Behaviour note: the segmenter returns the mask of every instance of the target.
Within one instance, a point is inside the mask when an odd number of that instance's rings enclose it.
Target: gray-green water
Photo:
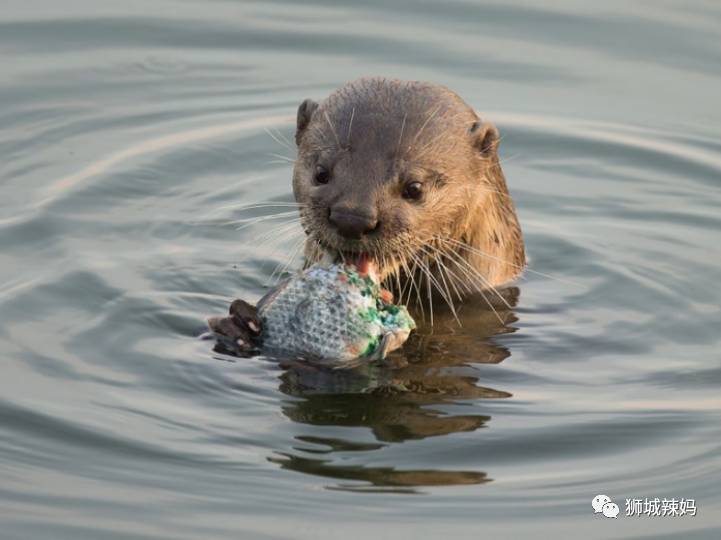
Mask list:
[[[1,539],[457,538],[717,538],[721,536],[721,312],[721,215],[721,8],[717,2],[426,2],[312,3],[207,1],[3,1],[0,16],[0,535]],[[434,81],[450,86],[501,128],[504,166],[525,233],[532,269],[560,279],[527,273],[503,327],[482,304],[464,306],[461,330],[444,317],[407,347],[408,367],[372,376],[398,379],[412,390],[406,394],[360,393],[374,381],[280,366],[262,358],[233,361],[194,336],[205,316],[222,313],[232,297],[258,298],[273,267],[286,259],[291,244],[259,240],[264,227],[237,228],[227,222],[244,216],[226,205],[290,200],[290,166],[270,154],[293,155],[265,131],[292,137],[294,109],[304,97],[321,98],[339,84],[367,73]],[[625,517],[624,499],[695,498],[696,517]],[[622,506],[618,520],[593,515],[590,501],[603,492]]]

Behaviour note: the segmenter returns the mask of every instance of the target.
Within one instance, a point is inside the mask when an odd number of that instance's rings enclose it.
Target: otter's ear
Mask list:
[[[310,99],[305,99],[300,105],[297,112],[297,126],[295,136],[296,145],[300,145],[302,135],[309,123],[314,113],[318,107],[318,103]]]
[[[472,138],[472,144],[484,158],[488,158],[492,156],[496,153],[500,138],[497,128],[492,124],[488,122],[484,122],[479,120],[474,123],[469,130]]]

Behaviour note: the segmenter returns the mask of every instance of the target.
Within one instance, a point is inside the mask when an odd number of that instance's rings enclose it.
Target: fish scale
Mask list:
[[[360,359],[382,359],[390,351],[401,346],[416,325],[405,307],[385,302],[381,297],[381,288],[373,271],[361,274],[354,265],[318,263],[293,276],[268,293],[258,304],[258,313],[263,322],[263,349],[266,353],[343,363]]]

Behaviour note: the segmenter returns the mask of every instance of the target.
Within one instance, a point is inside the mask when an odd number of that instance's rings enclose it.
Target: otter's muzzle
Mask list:
[[[350,209],[346,207],[335,207],[330,209],[328,220],[344,238],[356,240],[376,230],[379,225],[377,214],[360,210]]]

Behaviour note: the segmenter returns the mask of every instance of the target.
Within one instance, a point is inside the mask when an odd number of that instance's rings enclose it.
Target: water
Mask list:
[[[721,9],[716,2],[577,3],[394,2],[340,3],[140,1],[5,1],[0,16],[0,153],[0,431],[0,520],[3,539],[395,538],[480,537],[639,538],[718,538],[721,534],[721,441],[720,270],[721,137]],[[507,294],[515,308],[501,310],[502,325],[481,302],[464,306],[462,329],[441,313],[432,335],[425,327],[405,351],[409,364],[396,372],[330,376],[298,365],[282,366],[263,358],[239,360],[212,352],[212,344],[195,338],[205,316],[223,313],[232,298],[258,299],[274,266],[286,260],[291,242],[259,242],[264,227],[238,229],[227,222],[244,216],[226,205],[290,200],[290,166],[270,154],[293,155],[265,130],[292,138],[294,109],[306,96],[320,99],[339,84],[365,74],[434,80],[454,89],[501,128],[504,166],[524,230],[532,269],[559,279],[529,273]],[[695,498],[697,517],[626,517],[624,499],[648,497]],[[602,492],[622,506],[617,521],[592,515],[590,500]],[[365,392],[391,379],[410,388],[408,393]]]

